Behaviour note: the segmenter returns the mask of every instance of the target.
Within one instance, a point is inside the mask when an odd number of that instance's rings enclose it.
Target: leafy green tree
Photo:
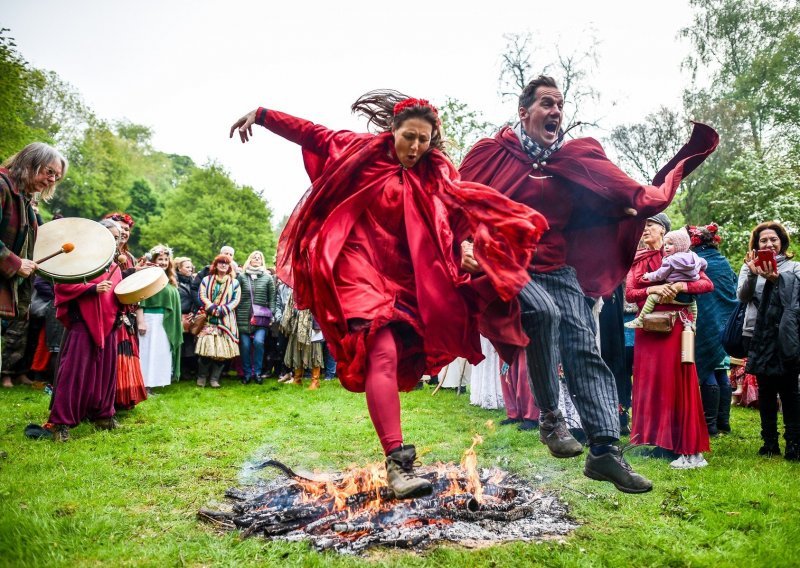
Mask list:
[[[459,165],[468,151],[480,138],[490,135],[497,128],[489,122],[484,120],[481,113],[477,111],[470,110],[467,105],[452,97],[447,97],[444,104],[440,106],[442,125],[446,140],[446,150],[455,164]]]
[[[31,126],[41,131],[46,132],[55,145],[67,154],[79,141],[87,128],[98,123],[94,114],[84,102],[79,92],[70,84],[63,80],[53,71],[32,70],[33,80],[29,91],[30,99],[36,110],[30,121]]]
[[[98,126],[87,129],[82,138],[75,146],[69,154],[71,165],[68,175],[60,185],[49,207],[54,212],[58,211],[66,216],[77,216],[89,218],[98,218],[111,211],[127,209],[130,203],[129,190],[133,182],[134,176],[130,166],[130,145],[119,137],[103,123]]]
[[[30,94],[35,82],[40,80],[17,50],[14,40],[7,35],[8,28],[0,28],[0,161],[4,160],[17,152],[27,144],[36,141],[50,141],[44,130],[32,126],[37,113],[36,106],[32,100]]]
[[[774,220],[783,223],[792,234],[797,235],[800,228],[800,168],[797,161],[769,158],[760,158],[754,150],[750,150],[737,158],[717,179],[718,190],[710,200],[709,211],[713,212],[713,217],[698,222],[716,221],[722,226],[724,239],[720,249],[727,257],[737,261],[743,258],[747,249],[750,232],[760,222]]]
[[[273,258],[276,250],[276,240],[272,228],[272,213],[261,196],[251,188],[237,186],[220,166],[213,163],[195,170],[166,197],[162,214],[149,222],[142,230],[142,242],[147,247],[160,241],[174,248],[176,254],[191,257],[197,265],[210,262],[223,245],[233,246],[237,252],[237,260],[242,263],[249,252],[257,249],[263,251],[267,259]]]
[[[130,200],[130,204],[127,211],[137,221],[131,232],[129,242],[129,246],[134,250],[140,250],[141,232],[141,228],[149,223],[150,219],[159,215],[163,209],[161,203],[148,180],[138,179],[133,182],[129,192]]]
[[[704,88],[696,86],[689,96],[692,110],[713,109],[715,104],[707,104],[708,99],[724,102],[746,126],[746,143],[759,156],[768,152],[772,143],[800,124],[800,86],[796,83],[800,65],[798,45],[800,29],[800,5],[794,0],[691,0],[690,4],[696,9],[692,24],[681,31],[681,35],[691,41],[694,50],[685,63],[696,79],[700,71],[710,74],[710,85]],[[695,98],[700,99],[700,105],[691,104]]]

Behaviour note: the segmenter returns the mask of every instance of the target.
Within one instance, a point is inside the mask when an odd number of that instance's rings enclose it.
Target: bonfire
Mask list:
[[[386,484],[383,463],[378,463],[363,467],[352,467],[337,475],[303,476],[277,460],[268,460],[254,467],[260,468],[273,467],[281,471],[284,476],[257,490],[229,489],[225,494],[233,503],[222,510],[200,509],[198,517],[226,529],[240,530],[243,537],[260,535],[270,539],[307,540],[318,550],[334,550],[347,554],[357,554],[375,546],[421,549],[436,541],[451,541],[474,546],[513,540],[532,540],[565,535],[578,525],[569,517],[567,506],[552,493],[535,489],[527,480],[496,468],[478,469],[475,448],[482,440],[477,434],[470,448],[465,451],[460,465],[440,463],[417,469],[418,474],[431,482],[434,488],[432,497],[398,501]]]

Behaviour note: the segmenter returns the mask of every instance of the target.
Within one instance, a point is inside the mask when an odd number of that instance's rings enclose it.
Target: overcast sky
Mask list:
[[[199,1],[3,0],[0,26],[10,28],[21,53],[33,66],[54,71],[80,91],[91,108],[103,119],[125,119],[152,127],[157,150],[191,156],[200,165],[212,159],[221,163],[238,183],[264,190],[278,220],[290,211],[309,184],[296,146],[259,128],[248,146],[227,139],[230,124],[257,105],[285,111],[336,129],[365,130],[365,121],[349,114],[349,107],[360,94],[375,88],[394,88],[436,103],[451,95],[484,114],[486,119],[499,124],[515,113],[514,103],[499,101],[498,80],[505,33],[532,31],[540,44],[544,65],[556,43],[565,54],[588,45],[590,28],[599,42],[599,63],[591,83],[602,95],[598,108],[586,109],[587,118],[601,118],[604,129],[582,132],[602,139],[617,124],[638,121],[661,104],[677,108],[687,76],[679,68],[690,47],[676,36],[680,28],[690,23],[691,13],[686,0],[644,0],[527,2],[507,0],[488,2],[379,2],[323,1],[265,2],[230,0],[223,2]]]

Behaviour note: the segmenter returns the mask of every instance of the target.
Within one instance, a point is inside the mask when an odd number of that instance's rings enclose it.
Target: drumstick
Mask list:
[[[63,253],[69,253],[73,251],[75,247],[74,243],[66,242],[61,247],[58,251],[51,254],[40,259],[35,261],[36,265],[42,263],[50,259]]]
[[[117,263],[115,263],[111,270],[110,270],[108,279],[110,280],[113,275],[115,271],[120,265],[127,264],[127,259],[124,255],[120,254],[117,258]]]

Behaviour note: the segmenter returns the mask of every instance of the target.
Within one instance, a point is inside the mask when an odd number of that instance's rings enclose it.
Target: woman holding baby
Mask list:
[[[675,321],[670,332],[657,332],[637,327],[636,332],[633,371],[634,385],[633,389],[631,443],[638,445],[653,445],[675,455],[676,459],[670,465],[676,469],[689,469],[708,465],[701,452],[709,451],[709,437],[705,422],[697,374],[695,364],[681,362],[681,335],[685,328],[694,329],[694,295],[711,292],[714,286],[705,274],[703,262],[695,261],[696,266],[688,267],[684,264],[693,260],[689,251],[690,238],[685,230],[670,232],[671,224],[667,214],[660,213],[647,221],[642,238],[645,248],[638,251],[626,282],[626,300],[644,307],[649,297],[653,298],[653,312],[676,312]],[[678,266],[671,255],[680,255],[682,270],[680,276],[675,275],[675,270],[664,270],[665,266]]]

